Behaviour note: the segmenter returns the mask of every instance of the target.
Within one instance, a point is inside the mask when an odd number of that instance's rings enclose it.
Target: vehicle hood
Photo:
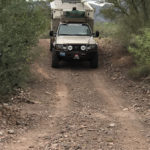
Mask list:
[[[87,36],[59,36],[57,37],[56,38],[56,44],[96,44],[96,43],[93,37]]]

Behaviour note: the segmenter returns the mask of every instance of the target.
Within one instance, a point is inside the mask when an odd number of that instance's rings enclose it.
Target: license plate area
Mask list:
[[[60,56],[64,57],[65,55],[66,57],[66,53],[64,52],[60,52]]]

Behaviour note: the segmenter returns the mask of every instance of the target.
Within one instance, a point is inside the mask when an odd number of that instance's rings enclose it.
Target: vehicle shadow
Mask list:
[[[90,63],[87,61],[81,62],[83,61],[62,61],[61,60],[59,69],[63,69],[64,71],[64,69],[69,70],[67,69],[71,70],[69,69],[74,70],[80,70],[78,71],[83,70],[81,71],[86,70],[84,71],[96,70],[90,67]],[[97,67],[96,69],[98,69]]]

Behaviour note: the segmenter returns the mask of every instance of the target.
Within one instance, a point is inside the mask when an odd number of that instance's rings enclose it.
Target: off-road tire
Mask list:
[[[52,63],[51,64],[52,68],[59,68],[59,59],[57,55],[55,50],[53,50],[52,53]]]
[[[90,67],[93,68],[97,68],[98,66],[98,53],[95,53],[91,60],[90,61]]]
[[[54,43],[50,42],[50,50],[52,53],[54,46],[53,48],[53,44]]]

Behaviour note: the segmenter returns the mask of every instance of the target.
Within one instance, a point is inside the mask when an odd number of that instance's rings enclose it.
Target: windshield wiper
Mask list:
[[[62,35],[75,36],[91,36],[91,34],[58,34],[62,36]]]
[[[73,36],[91,36],[88,34],[73,34]]]
[[[71,35],[69,34],[58,34],[61,35]]]

